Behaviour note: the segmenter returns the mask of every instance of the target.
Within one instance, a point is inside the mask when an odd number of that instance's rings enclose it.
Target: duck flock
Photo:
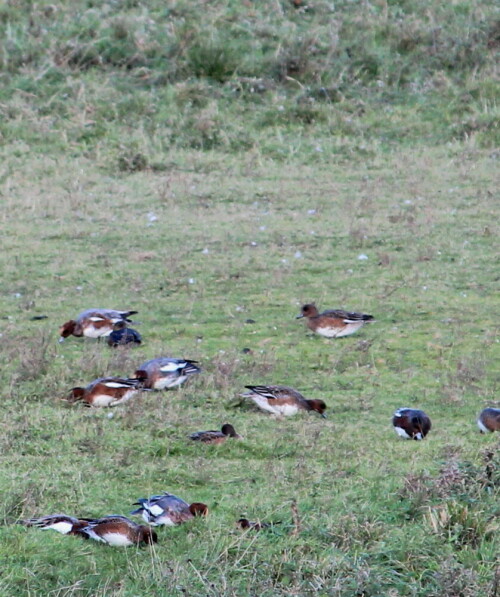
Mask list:
[[[20,521],[26,526],[54,530],[64,535],[77,535],[85,539],[92,539],[112,546],[149,545],[157,542],[158,536],[153,527],[177,525],[208,514],[208,506],[198,502],[189,504],[173,494],[167,492],[137,500],[137,507],[129,514],[141,516],[146,525],[137,523],[123,515],[112,515],[95,519],[81,518],[59,513]],[[113,407],[124,403],[139,393],[169,390],[180,386],[193,376],[202,372],[197,362],[189,359],[161,356],[142,363],[131,377],[106,377],[93,380],[85,387],[73,387],[66,398],[70,402],[81,402],[90,407]],[[128,325],[135,323],[129,318],[138,312],[106,309],[88,309],[60,327],[60,342],[71,335],[97,339],[106,338],[110,347],[142,343],[141,335]],[[291,416],[301,411],[313,411],[325,418],[327,406],[323,400],[307,399],[296,389],[283,385],[245,385],[248,391],[239,395],[253,401],[260,409],[277,417]],[[371,315],[335,309],[320,313],[314,304],[305,304],[297,318],[304,318],[308,329],[329,339],[349,336],[374,319]],[[397,434],[404,439],[423,440],[431,429],[431,420],[423,410],[402,407],[393,414],[392,423]],[[220,444],[229,439],[243,439],[230,423],[225,423],[220,430],[197,431],[189,436],[189,440],[210,444]],[[481,433],[500,431],[500,409],[486,407],[479,415],[477,423]],[[240,518],[236,524],[243,530],[260,530],[273,526],[268,523]]]

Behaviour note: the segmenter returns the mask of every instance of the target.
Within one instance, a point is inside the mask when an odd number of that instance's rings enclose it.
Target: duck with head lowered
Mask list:
[[[201,372],[201,368],[197,366],[197,361],[186,359],[166,357],[159,357],[145,362],[135,371],[135,377],[143,383],[143,387],[147,389],[160,390],[166,390],[178,387],[184,383],[191,377]]]
[[[325,410],[327,406],[323,400],[317,399],[307,399],[299,392],[291,387],[279,385],[274,386],[256,385],[248,386],[249,392],[241,394],[242,397],[251,399],[260,409],[277,416],[291,416],[296,414],[301,411],[313,411],[317,412],[324,418],[326,418]]]
[[[107,407],[116,406],[129,400],[139,392],[145,391],[140,380],[134,378],[128,379],[116,377],[108,377],[95,379],[85,387],[75,387],[71,389],[69,396],[65,399],[70,402],[83,402],[86,406],[99,407]]]
[[[423,410],[408,408],[399,408],[393,415],[392,421],[394,429],[399,436],[405,439],[422,440],[425,438],[431,429],[431,421],[428,415]]]
[[[81,313],[74,319],[68,321],[61,326],[59,342],[63,342],[63,340],[71,335],[78,337],[99,338],[108,336],[113,332],[115,324],[119,322],[128,323],[132,323],[129,317],[138,312],[132,310],[124,311],[96,308],[86,310]]]
[[[173,526],[185,522],[192,519],[196,516],[206,516],[208,512],[208,508],[205,504],[196,502],[189,504],[180,498],[172,494],[166,492],[160,495],[155,495],[148,498],[139,498],[135,504],[140,506],[130,513],[133,515],[141,515],[145,522],[154,526],[162,526],[160,525]]]

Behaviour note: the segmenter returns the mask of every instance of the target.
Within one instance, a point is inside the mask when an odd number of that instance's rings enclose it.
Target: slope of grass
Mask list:
[[[252,150],[281,161],[299,154],[302,161],[315,160],[319,151],[344,157],[394,146],[402,141],[434,144],[472,138],[479,147],[494,147],[498,140],[497,73],[499,34],[498,5],[491,0],[440,3],[430,0],[419,2],[299,2],[246,3],[227,1],[214,3],[179,0],[166,6],[164,2],[89,2],[82,0],[45,5],[29,2],[10,2],[0,10],[0,134],[14,152],[21,139],[37,152],[59,150],[100,160],[119,160],[123,168],[139,169],[147,164],[164,168],[160,157],[166,149],[214,149],[229,153]]]
[[[499,445],[497,436],[480,436],[474,420],[484,406],[498,406],[498,309],[497,100],[498,8],[494,2],[240,2],[78,1],[47,4],[12,0],[0,6],[0,186],[2,234],[0,308],[2,402],[0,468],[0,595],[16,596],[311,595],[349,597],[495,597],[500,583],[498,556]],[[119,549],[15,525],[19,519],[57,512],[86,516],[129,513],[136,498],[166,490],[209,505],[210,516],[178,528],[162,529],[155,549]],[[70,388],[104,375],[131,375],[141,362],[161,354],[199,360],[204,372],[179,391],[144,395],[112,411],[85,409],[60,400]],[[58,345],[57,327],[84,309],[96,306],[137,310],[144,342],[138,349],[111,350],[103,343],[71,338]],[[307,414],[279,422],[238,397],[246,383],[285,383],[328,404],[328,420]],[[354,336],[331,342],[310,334],[296,318],[302,304],[312,300],[321,308],[341,307],[372,313],[377,320]],[[425,442],[403,442],[391,431],[391,414],[402,405],[425,409],[434,425]],[[218,447],[193,445],[186,437],[192,431],[219,427],[230,421],[245,438]],[[233,524],[240,516],[280,522],[263,533],[240,533]]]
[[[471,147],[456,145],[445,148],[381,154],[345,165],[280,164],[257,155],[231,156],[216,151],[168,153],[169,171],[120,174],[81,156],[7,154],[9,173],[4,180],[2,323],[2,563],[1,593],[7,595],[416,595],[494,595],[498,548],[498,439],[479,435],[473,419],[485,405],[498,405],[495,248],[496,240],[494,158]],[[135,499],[164,490],[210,505],[210,517],[174,529],[160,529],[160,543],[153,549],[118,549],[13,525],[17,519],[59,511],[89,516],[129,512]],[[196,358],[204,371],[181,391],[143,396],[111,411],[83,409],[59,400],[69,388],[105,374],[130,375],[142,361],[160,354]],[[86,307],[137,308],[145,341],[139,349],[111,351],[105,344],[73,338],[57,345],[57,327]],[[305,415],[283,421],[274,420],[237,397],[247,383],[286,383],[329,404],[329,419]],[[313,300],[321,307],[344,307],[373,313],[378,321],[354,336],[333,342],[309,334],[295,317],[302,303]],[[425,442],[401,442],[389,426],[393,410],[407,405],[426,409],[434,426]],[[246,439],[216,447],[191,445],[185,436],[192,431],[219,427],[229,420]],[[241,534],[233,524],[242,515],[281,522],[268,532]]]

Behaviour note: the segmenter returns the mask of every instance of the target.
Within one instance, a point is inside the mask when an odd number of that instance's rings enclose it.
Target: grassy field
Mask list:
[[[500,596],[499,529],[500,447],[498,435],[479,435],[474,419],[484,406],[499,406],[498,391],[498,162],[494,69],[499,34],[494,2],[353,3],[258,3],[131,2],[79,2],[45,5],[18,1],[1,5],[0,184],[2,234],[1,409],[0,595],[10,596],[169,596],[312,595],[346,597],[496,597]],[[210,507],[208,518],[160,531],[156,547],[120,549],[15,525],[19,519],[57,512],[86,516],[129,513],[136,499],[166,490]],[[130,376],[141,362],[162,354],[199,360],[204,372],[178,391],[145,394],[113,410],[87,409],[61,400],[70,388],[107,374]],[[137,310],[144,342],[140,348],[111,350],[103,343],[73,338],[57,344],[59,326],[82,310],[94,306]],[[327,420],[311,414],[277,421],[237,397],[246,384],[286,384],[328,404]],[[331,341],[312,335],[295,316],[311,300],[321,308],[343,307],[373,314],[377,320],[352,337]],[[404,442],[391,429],[392,412],[403,405],[425,409],[434,427],[424,442]],[[197,446],[185,437],[195,430],[218,428],[229,421],[245,439],[218,446]],[[281,523],[261,533],[241,533],[234,524],[240,516]]]

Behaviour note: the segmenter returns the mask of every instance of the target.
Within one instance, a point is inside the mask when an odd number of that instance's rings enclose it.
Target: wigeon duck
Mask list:
[[[493,408],[485,408],[480,414],[477,423],[481,433],[485,433],[489,432],[500,431],[500,409]]]
[[[347,336],[353,334],[366,323],[374,320],[373,316],[366,314],[353,312],[349,312],[342,310],[329,310],[319,313],[314,303],[304,305],[301,309],[301,313],[296,319],[305,318],[307,327],[322,336],[329,338],[337,338]]]
[[[125,379],[117,377],[108,377],[94,380],[87,387],[76,387],[72,389],[67,400],[71,402],[83,401],[86,405],[94,407],[107,407],[116,406],[125,402],[132,398],[134,395],[143,390],[142,383],[139,379]]]
[[[316,399],[311,400],[307,399],[295,389],[285,386],[244,386],[251,391],[240,395],[243,397],[252,399],[259,408],[278,416],[289,416],[294,415],[301,410],[308,411],[317,411],[323,418],[327,418],[324,412],[327,407],[324,401]]]
[[[224,442],[229,438],[242,439],[242,437],[238,434],[236,432],[233,425],[227,423],[222,426],[220,431],[213,430],[205,431],[199,431],[194,433],[189,436],[191,440],[198,441],[209,444],[220,444]]]
[[[141,506],[130,513],[133,514],[140,514],[146,522],[154,526],[166,525],[167,526],[173,526],[189,520],[197,516],[206,516],[208,512],[208,507],[202,503],[195,503],[189,504],[180,498],[172,494],[166,492],[161,495],[157,495],[147,498],[141,498],[135,504]]]
[[[140,525],[123,516],[117,515],[112,515],[88,522],[85,526],[77,529],[76,534],[101,542],[106,543],[111,546],[122,546],[139,545],[143,543],[150,545],[157,542],[157,535],[155,531],[149,527],[144,525]]]
[[[397,434],[406,439],[423,440],[431,428],[431,421],[427,414],[422,410],[407,408],[400,408],[393,415],[392,423]]]
[[[132,344],[140,345],[142,342],[142,337],[137,331],[131,328],[127,328],[127,323],[123,320],[114,324],[113,330],[108,337],[107,342],[110,347],[114,347]]]
[[[37,518],[33,518],[20,521],[20,523],[28,527],[35,527],[40,528],[43,530],[54,530],[62,534],[77,534],[77,531],[85,526],[94,519],[81,519],[63,514],[53,514]]]
[[[100,338],[109,335],[113,330],[113,326],[118,322],[133,323],[128,317],[138,312],[136,311],[122,311],[107,309],[88,309],[78,315],[75,320],[71,320],[63,324],[60,329],[60,342],[64,341],[64,339],[71,335],[78,337]]]
[[[138,369],[135,373],[135,377],[143,382],[145,388],[149,389],[160,390],[169,389],[180,386],[184,382],[193,375],[200,373],[201,369],[195,364],[198,362],[192,360],[163,357],[159,357],[145,362]]]
[[[266,528],[270,528],[272,526],[271,523],[252,521],[245,518],[240,518],[236,523],[239,528],[243,530],[256,530],[258,531]],[[275,524],[277,523],[272,523]]]

